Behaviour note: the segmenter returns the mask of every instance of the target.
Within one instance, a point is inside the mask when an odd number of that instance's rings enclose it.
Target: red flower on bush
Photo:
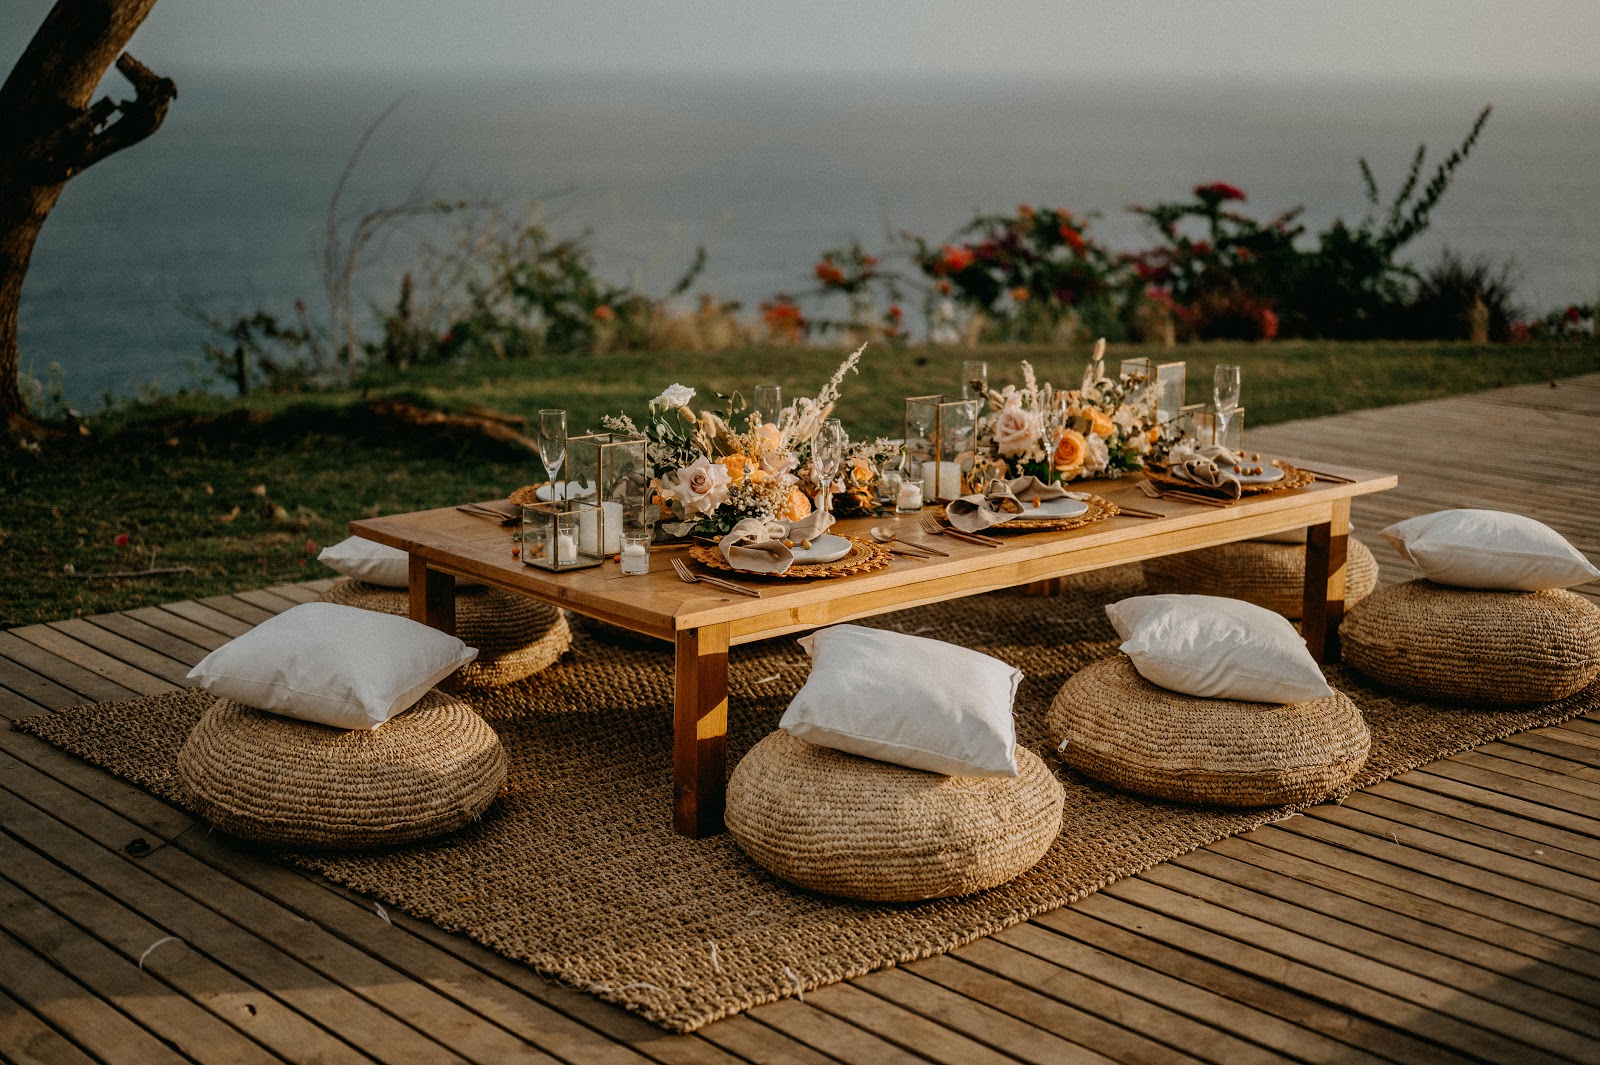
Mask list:
[[[128,533],[120,533],[115,536],[114,541],[115,546],[122,547],[128,546],[130,539]]]
[[[1213,252],[1213,247],[1210,242],[1204,241],[1195,241],[1190,245],[1190,250],[1193,255],[1200,258],[1209,257]]]
[[[798,342],[803,335],[806,327],[806,321],[800,308],[787,296],[779,295],[772,300],[761,304],[760,308],[762,319],[771,339],[786,342]]]
[[[1525,342],[1530,340],[1532,335],[1532,328],[1529,322],[1519,320],[1512,323],[1509,332],[1509,339],[1513,342]]]
[[[816,264],[814,271],[817,278],[826,287],[836,287],[844,284],[846,280],[846,275],[843,269],[831,261],[823,261]]]
[[[1269,308],[1262,308],[1260,314],[1260,331],[1262,340],[1272,340],[1278,335],[1280,324],[1279,316]]]
[[[888,318],[893,322],[897,324],[900,322],[903,316],[903,309],[898,305],[891,305],[886,312]]]
[[[1246,193],[1238,187],[1224,182],[1214,182],[1197,186],[1194,191],[1196,197],[1208,202],[1219,203],[1229,201],[1246,201]]]
[[[1581,320],[1582,314],[1579,308],[1574,305],[1570,305],[1564,312],[1564,317],[1567,322],[1575,324]]]
[[[1083,236],[1069,224],[1063,224],[1060,228],[1060,237],[1074,253],[1080,256],[1084,254],[1087,244]]]

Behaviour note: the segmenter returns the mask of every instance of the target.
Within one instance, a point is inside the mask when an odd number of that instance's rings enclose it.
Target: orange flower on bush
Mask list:
[[[944,245],[941,250],[941,265],[946,272],[957,273],[973,265],[975,258],[974,252],[966,246]]]
[[[609,321],[615,319],[615,312],[610,306],[602,304],[594,308],[593,313],[593,317],[598,321]]]
[[[1261,340],[1272,340],[1278,335],[1280,324],[1279,316],[1269,308],[1262,308],[1260,315]]]
[[[1059,231],[1062,240],[1074,253],[1081,256],[1086,249],[1087,243],[1081,234],[1069,224],[1062,224]]]
[[[1063,430],[1055,448],[1052,458],[1052,467],[1063,480],[1069,479],[1081,472],[1087,455],[1088,445],[1084,436],[1074,430]]]
[[[836,264],[829,261],[823,261],[816,264],[814,271],[818,280],[826,286],[832,287],[844,284],[846,280],[846,273]]]
[[[1014,303],[1026,303],[1030,297],[1029,290],[1025,287],[1020,286],[1011,289],[1009,294]]]
[[[787,296],[779,295],[771,301],[762,303],[760,307],[762,321],[768,331],[769,339],[779,342],[796,343],[802,339],[806,328],[806,321],[800,307]]]

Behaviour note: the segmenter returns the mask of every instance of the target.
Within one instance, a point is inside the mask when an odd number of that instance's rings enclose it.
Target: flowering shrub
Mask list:
[[[865,251],[858,242],[853,242],[848,248],[825,250],[812,271],[820,287],[815,295],[820,297],[843,296],[848,306],[845,319],[819,318],[810,323],[815,332],[824,333],[831,331],[847,333],[856,342],[886,340],[897,343],[908,339],[909,335],[904,326],[899,279],[895,273],[882,269],[879,258]],[[879,307],[886,304],[886,309],[880,312]]]
[[[1013,215],[980,216],[962,230],[956,241],[933,247],[917,235],[905,235],[914,246],[913,258],[931,284],[933,299],[949,298],[981,316],[992,339],[1033,340],[1059,339],[1063,325],[1097,328],[1113,317],[1119,265],[1104,247],[1087,235],[1088,221],[1060,208],[1035,208],[1023,203]]]
[[[1515,342],[1523,342],[1538,338],[1570,339],[1574,338],[1600,336],[1600,307],[1594,304],[1575,304],[1553,311],[1541,319],[1529,321],[1519,320],[1511,323],[1509,339]]]

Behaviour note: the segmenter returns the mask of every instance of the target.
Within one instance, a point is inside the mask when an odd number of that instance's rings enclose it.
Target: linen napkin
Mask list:
[[[783,574],[793,562],[793,553],[785,543],[788,523],[776,521],[769,522],[754,517],[741,520],[720,540],[718,546],[725,560],[737,570],[761,573]]]
[[[1235,471],[1241,463],[1240,457],[1229,449],[1218,445],[1207,445],[1197,448],[1179,444],[1171,450],[1168,460],[1172,474],[1178,478],[1191,481],[1201,487],[1218,492],[1235,499],[1241,497],[1241,483]]]
[[[1070,492],[1057,485],[1043,482],[1032,475],[1011,479],[995,478],[989,481],[982,492],[963,496],[950,502],[945,509],[951,526],[963,532],[978,532],[1023,514],[1035,503],[1064,498],[1087,500],[1090,494]]]

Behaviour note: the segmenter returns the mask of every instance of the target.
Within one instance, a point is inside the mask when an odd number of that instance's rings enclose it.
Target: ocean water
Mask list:
[[[1399,185],[1419,141],[1438,159],[1455,146],[1485,102],[1496,106],[1483,138],[1408,258],[1425,265],[1443,248],[1514,262],[1520,300],[1535,313],[1600,293],[1600,93],[1587,86],[1488,84],[1304,84],[1237,80],[1128,84],[1041,79],[897,78],[485,77],[362,78],[174,71],[181,93],[157,135],[74,179],[42,234],[21,307],[24,368],[40,375],[57,362],[73,400],[194,383],[191,370],[207,334],[185,308],[225,318],[264,308],[286,313],[297,296],[321,308],[318,258],[329,195],[361,131],[395,99],[400,106],[375,135],[345,200],[352,210],[396,202],[415,192],[516,204],[542,199],[558,231],[591,229],[601,272],[664,293],[703,243],[710,262],[697,287],[753,306],[776,291],[806,291],[818,253],[858,238],[871,250],[902,229],[946,239],[977,211],[1008,211],[1024,201],[1101,214],[1093,230],[1114,248],[1144,247],[1149,231],[1125,206],[1181,197],[1198,182],[1226,180],[1248,191],[1248,209],[1263,215],[1303,204],[1312,231],[1339,215],[1354,221],[1367,211],[1356,159],[1370,160],[1386,198]],[[369,297],[390,298],[405,249],[364,272]]]

